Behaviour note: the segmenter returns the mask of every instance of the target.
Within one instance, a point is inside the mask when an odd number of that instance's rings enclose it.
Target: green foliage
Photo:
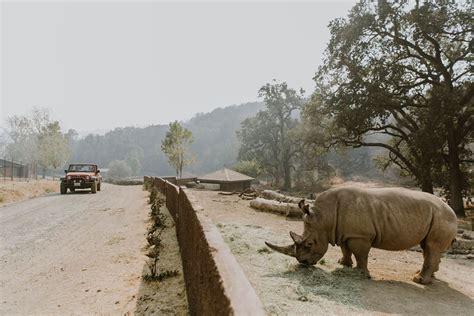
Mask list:
[[[37,163],[44,168],[52,167],[57,168],[64,165],[70,154],[70,146],[69,137],[61,132],[60,122],[51,120],[48,110],[38,108],[34,108],[31,112],[26,115],[7,117],[7,124],[6,132],[7,140],[3,139],[6,154],[16,160],[25,163]]]
[[[38,136],[38,145],[37,160],[39,165],[45,168],[51,167],[54,169],[64,165],[66,161],[69,157],[71,152],[70,149],[69,138],[61,132],[59,122],[55,121],[41,128],[41,130]]]
[[[247,118],[255,116],[264,106],[262,102],[256,102],[216,109],[209,113],[197,115],[184,125],[192,132],[194,141],[191,147],[192,152],[197,156],[190,169],[198,175],[219,169],[226,165],[230,166],[237,162],[240,143],[235,132],[240,129],[242,121]]]
[[[165,270],[159,273],[158,264],[160,258],[162,245],[161,244],[161,235],[165,227],[166,215],[160,212],[165,203],[165,200],[155,187],[150,187],[149,204],[151,204],[150,218],[152,223],[148,231],[147,241],[151,247],[147,254],[149,258],[147,263],[149,268],[150,273],[143,276],[144,281],[162,281],[167,278],[179,275],[179,270]]]
[[[71,153],[70,135],[62,133],[59,122],[51,120],[48,110],[38,108],[34,108],[31,112],[26,115],[7,117],[7,127],[3,136],[2,134],[2,150],[6,156],[23,163],[37,164],[43,168],[43,177],[47,167],[57,169],[65,164]]]
[[[262,168],[259,163],[256,159],[252,159],[254,160],[242,160],[235,164],[232,169],[243,174],[256,178],[260,176],[263,172]]]
[[[30,117],[26,116],[15,116],[7,118],[7,124],[6,133],[8,137],[6,148],[6,154],[15,159],[28,163],[32,163],[36,161],[36,152],[38,131],[33,130],[32,121]]]
[[[187,129],[183,127],[177,121],[170,123],[169,130],[166,134],[166,138],[162,141],[161,148],[163,152],[164,152],[168,159],[169,164],[175,169],[177,177],[181,178],[183,169],[187,165],[191,164],[192,160],[191,156],[188,150],[188,146],[193,142],[192,133]]]
[[[386,149],[386,161],[414,177],[425,191],[432,192],[434,181],[433,171],[441,169],[445,163],[450,175],[450,187],[459,194],[460,181],[463,177],[461,163],[470,159],[467,144],[472,141],[473,125],[472,95],[474,91],[472,79],[470,50],[472,28],[469,2],[425,2],[421,3],[383,1],[375,5],[369,2],[359,2],[352,10],[348,18],[335,20],[330,23],[331,39],[326,52],[327,58],[314,79],[318,85],[314,96],[323,102],[310,103],[312,116],[324,115],[330,118],[327,123],[332,144],[342,144],[355,147],[368,146],[380,147]],[[383,142],[367,136],[381,135],[386,137]]]
[[[165,137],[168,127],[164,125],[154,125],[143,128],[132,127],[118,128],[103,135],[88,135],[83,138],[75,140],[72,144],[73,152],[71,161],[76,162],[81,161],[94,162],[101,166],[107,166],[112,160],[125,160],[130,163],[130,153],[136,151],[142,169],[136,175],[172,175],[176,171],[167,163],[167,158],[160,149],[161,142]],[[190,150],[196,155],[193,164],[188,167],[190,171],[196,174],[203,174],[220,168],[224,165],[232,165],[237,161],[239,146],[239,142],[235,132],[240,128],[240,124],[244,119],[255,115],[264,105],[260,102],[255,102],[215,109],[212,112],[198,115],[182,125],[192,132],[194,141],[190,146]]]
[[[108,169],[107,177],[112,180],[123,179],[131,176],[132,172],[131,168],[130,168],[126,162],[127,161],[119,160],[114,160],[109,164]]]
[[[148,204],[153,204],[157,198],[158,194],[158,190],[156,188],[151,185],[150,185],[148,189],[150,193],[149,192],[149,197]]]
[[[177,270],[166,270],[156,275],[156,267],[153,272],[149,275],[145,275],[143,278],[144,280],[149,282],[156,281],[160,281],[160,282],[168,278],[173,277],[179,275],[179,271]]]
[[[151,230],[154,231],[160,228],[166,227],[166,216],[162,213],[161,212],[161,208],[165,203],[164,199],[162,198],[160,194],[156,192],[156,189],[152,189],[150,192],[149,201],[151,201],[151,206],[150,217],[152,220],[153,224]]]
[[[130,166],[132,174],[133,175],[138,175],[140,172],[142,167],[140,162],[143,158],[144,154],[142,149],[140,147],[136,147],[129,151],[127,154],[126,163]]]
[[[258,162],[267,174],[271,175],[276,183],[280,183],[281,175],[283,175],[283,187],[287,188],[291,187],[291,172],[294,167],[295,162],[295,158],[301,149],[302,144],[297,133],[298,120],[296,119],[297,111],[301,109],[303,101],[303,91],[297,92],[287,86],[286,82],[281,83],[274,81],[272,84],[267,84],[259,90],[259,96],[264,98],[266,108],[257,113],[255,117],[246,119],[242,123],[238,136],[241,141],[241,145],[239,156],[241,160],[254,160]]]

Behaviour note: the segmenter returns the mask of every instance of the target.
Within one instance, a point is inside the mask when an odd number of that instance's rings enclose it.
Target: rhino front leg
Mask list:
[[[356,259],[357,264],[357,268],[361,270],[368,278],[372,278],[371,277],[367,267],[368,263],[368,256],[371,246],[370,241],[362,239],[350,239],[346,242],[349,249],[354,255]]]
[[[352,258],[352,253],[349,248],[346,242],[345,242],[341,244],[342,255],[343,254],[342,258],[338,260],[338,263],[344,266],[351,267],[352,267],[353,263]]]

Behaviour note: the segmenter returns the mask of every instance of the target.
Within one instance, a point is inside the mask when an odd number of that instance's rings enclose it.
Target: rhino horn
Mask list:
[[[266,245],[272,249],[276,251],[284,254],[290,256],[295,257],[296,255],[294,249],[294,245],[283,246],[279,246],[272,244],[268,242],[265,242]]]
[[[303,242],[303,237],[299,235],[292,231],[290,231],[290,235],[293,240],[296,244],[301,244],[299,243]]]

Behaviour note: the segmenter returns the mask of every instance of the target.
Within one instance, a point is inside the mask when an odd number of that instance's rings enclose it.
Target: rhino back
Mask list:
[[[333,237],[338,245],[350,238],[366,238],[370,239],[373,247],[389,250],[400,250],[409,248],[418,244],[433,230],[440,231],[439,238],[446,239],[446,243],[450,243],[456,231],[457,223],[455,214],[449,207],[438,198],[430,194],[401,188],[366,189],[350,187],[329,190],[322,198],[319,204],[325,204],[327,209],[329,204],[336,204],[326,215],[327,221],[332,216],[334,222]]]

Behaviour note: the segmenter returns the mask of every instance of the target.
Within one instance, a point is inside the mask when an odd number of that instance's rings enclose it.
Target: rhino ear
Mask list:
[[[308,215],[310,214],[309,206],[305,204],[305,200],[304,199],[302,200],[298,203],[299,208],[302,210],[303,214],[304,213]]]
[[[292,231],[290,231],[290,235],[293,240],[296,244],[299,244],[303,242],[303,237],[297,234]]]

